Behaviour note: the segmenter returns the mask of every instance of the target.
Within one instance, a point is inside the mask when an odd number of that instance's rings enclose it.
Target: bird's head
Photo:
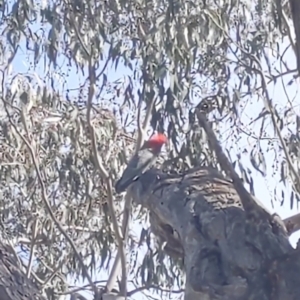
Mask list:
[[[160,151],[163,145],[168,141],[167,137],[163,134],[162,133],[158,133],[154,135],[149,139],[149,140],[145,142],[143,148],[149,148],[156,151]]]

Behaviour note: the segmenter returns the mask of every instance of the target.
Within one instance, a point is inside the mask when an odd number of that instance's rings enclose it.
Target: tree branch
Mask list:
[[[32,236],[31,245],[29,261],[27,268],[26,274],[27,278],[30,278],[30,275],[33,261],[34,253],[35,243],[37,234],[38,226],[38,220],[37,218],[34,222],[32,232]]]
[[[96,163],[97,168],[105,182],[106,182],[108,199],[107,200],[111,218],[118,246],[122,268],[122,278],[127,278],[126,265],[126,255],[124,243],[124,235],[121,235],[115,213],[112,186],[112,181],[109,172],[105,168],[103,164],[102,160],[98,153],[97,148],[97,144],[95,131],[94,127],[92,123],[91,116],[92,102],[94,97],[96,80],[95,69],[94,65],[92,61],[92,56],[90,56],[89,67],[89,76],[90,82],[88,98],[87,117],[91,138],[92,147]],[[114,282],[109,281],[110,283],[108,290],[112,289],[114,285]]]
[[[296,231],[300,230],[300,213],[293,216],[287,218],[283,220],[284,223],[287,229],[289,236],[296,232]]]
[[[275,220],[272,216],[264,207],[257,202],[254,198],[246,189],[243,184],[243,183],[224,153],[220,144],[216,137],[214,132],[206,120],[206,116],[198,108],[196,112],[200,126],[204,128],[212,149],[215,153],[219,163],[221,167],[224,171],[232,180],[234,186],[240,198],[245,211],[248,218],[255,218],[257,222],[261,222],[262,217],[269,220],[272,225],[276,225],[278,229],[282,229],[284,233],[286,230],[283,222],[278,222],[277,217]]]

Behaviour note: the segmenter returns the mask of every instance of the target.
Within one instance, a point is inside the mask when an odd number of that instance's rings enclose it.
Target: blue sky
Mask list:
[[[266,159],[268,174],[266,177],[262,177],[259,172],[253,171],[252,175],[255,182],[255,191],[256,195],[271,211],[276,212],[282,217],[285,218],[298,212],[296,206],[291,211],[289,200],[290,186],[285,187],[279,180],[278,174],[274,176],[272,174],[272,165],[274,161],[274,154],[271,149],[267,154]],[[292,76],[287,76],[283,78],[283,83],[278,80],[276,85],[272,84],[268,86],[269,92],[279,112],[286,106],[288,101],[292,101],[296,112],[299,114],[299,108],[300,100],[297,94],[297,82],[291,85],[287,85]],[[67,88],[74,91],[72,92],[75,97],[78,93],[77,88],[82,84],[86,77],[79,73],[77,73],[75,67],[68,71],[65,60],[59,59],[58,63],[61,67],[60,74],[63,70],[70,75],[63,77],[58,74],[54,74],[57,89],[61,91]],[[247,124],[251,128],[253,132],[258,132],[260,128],[260,122],[250,125],[251,118],[256,118],[262,109],[263,105],[262,101],[253,99],[253,102],[249,101],[246,112],[243,113],[243,122],[247,130]],[[23,42],[19,51],[12,64],[14,73],[28,73],[29,62],[32,58],[26,54],[26,48]],[[232,143],[225,138],[223,142],[223,147],[229,149],[233,159],[238,151],[245,148],[249,149],[254,145],[255,140],[245,135],[241,135],[238,145],[234,145],[231,149]],[[127,80],[129,75],[133,73],[120,62],[116,71],[114,66],[109,65],[106,73],[109,81],[113,82],[117,80]],[[292,70],[296,67],[296,63],[294,54],[290,48],[286,53],[283,58]],[[287,196],[282,207],[280,204],[281,199],[275,200],[273,193],[276,188],[279,198],[283,189]],[[42,61],[35,72],[43,79],[44,77],[44,70]],[[252,169],[247,155],[242,155],[242,163]],[[300,236],[300,233],[295,233],[291,239],[292,244],[295,244]],[[230,137],[231,133],[229,128],[225,126],[223,127],[224,136]],[[135,223],[133,230],[139,235],[141,227]],[[266,141],[261,143],[263,151],[267,151],[268,145]],[[95,279],[105,279],[109,275],[101,273]],[[288,41],[284,41],[281,48],[283,52],[288,45]],[[268,125],[269,135],[273,136],[272,127]],[[134,299],[142,299],[142,297],[137,295]],[[280,69],[280,65],[277,64],[274,66]],[[274,207],[272,207],[271,200],[273,200]],[[133,289],[130,286],[129,290]],[[232,83],[234,86],[234,79]]]

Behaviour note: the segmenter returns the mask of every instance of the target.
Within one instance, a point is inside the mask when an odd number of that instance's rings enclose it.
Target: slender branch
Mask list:
[[[89,284],[87,284],[80,287],[74,286],[69,286],[70,290],[71,288],[72,290],[61,292],[55,292],[56,295],[61,296],[73,294],[78,292],[86,290],[90,290],[91,288]],[[104,286],[100,285],[101,283],[103,284],[107,282],[107,280],[97,280],[99,281],[94,281],[94,284],[98,286],[98,287],[102,287]]]
[[[136,153],[140,148],[145,138],[145,131],[146,127],[148,124],[144,122],[142,125],[141,117],[142,105],[143,99],[139,99],[138,104],[137,124],[138,134],[136,145]],[[146,86],[145,81],[143,82],[142,97],[144,97],[145,93]],[[146,114],[146,116],[149,111],[151,115],[152,108],[148,107]],[[146,122],[146,117],[145,119]]]
[[[88,50],[86,46],[82,40],[74,21],[68,20],[71,21],[74,28],[77,36],[85,52],[89,59],[89,92],[88,97],[87,118],[90,131],[93,151],[96,162],[97,167],[102,177],[106,182],[108,194],[108,204],[111,218],[118,245],[118,256],[120,257],[122,266],[122,277],[125,281],[127,277],[126,264],[126,243],[124,246],[124,240],[121,236],[115,213],[113,201],[112,182],[108,172],[105,168],[103,164],[102,160],[98,154],[97,147],[96,137],[94,128],[91,121],[91,117],[92,101],[94,97],[96,81],[102,76],[107,65],[108,65],[109,60],[108,58],[101,72],[96,76],[95,71],[94,63],[92,62],[93,58],[93,53]],[[109,279],[110,284],[107,289],[110,290],[116,282]],[[110,278],[114,278],[114,276],[110,276]]]
[[[49,282],[50,282],[62,267],[66,262],[66,259],[65,259],[61,261],[57,267],[53,270],[51,275],[46,279],[42,285],[43,289],[45,288],[48,283]]]
[[[143,122],[141,120],[142,99],[139,99],[138,108],[138,118],[137,122],[138,130],[138,134],[135,151],[137,152],[140,148],[144,140],[145,136],[145,131],[149,124],[152,111],[154,104],[154,99],[152,99],[146,110],[145,118]],[[127,241],[129,229],[130,222],[132,213],[132,200],[130,194],[126,192],[123,217],[122,224],[122,232],[124,240]],[[108,291],[111,291],[113,287],[116,282],[119,272],[120,264],[120,260],[122,257],[119,250],[114,262],[106,287]],[[125,279],[127,280],[127,276],[122,276],[121,285],[121,290],[120,292],[121,296],[126,296],[127,292],[126,284]],[[145,93],[145,84],[144,82],[142,94],[143,96]],[[122,268],[123,273],[124,271],[123,266]],[[125,247],[123,251],[126,251]]]
[[[144,286],[138,287],[133,290],[128,292],[127,297],[131,297],[135,294],[139,292],[143,292],[141,291],[146,290],[153,289],[161,291],[159,292],[174,294],[181,294],[185,292],[185,289],[173,290],[168,289],[164,289],[156,285],[148,285]]]
[[[91,116],[92,103],[95,93],[95,88],[96,82],[103,74],[109,61],[109,57],[106,61],[105,64],[100,73],[96,76],[95,68],[93,61],[93,53],[88,50],[86,46],[82,40],[79,32],[74,21],[72,19],[72,24],[75,30],[77,36],[85,52],[89,59],[89,90],[88,97],[87,118],[90,131],[91,135],[91,139],[93,151],[97,167],[102,177],[105,181],[107,186],[108,198],[108,203],[110,214],[112,220],[113,226],[117,241],[120,252],[122,267],[122,278],[127,278],[126,265],[126,253],[124,249],[124,238],[121,237],[121,235],[115,213],[113,197],[112,186],[112,181],[108,172],[105,168],[102,160],[98,153],[97,148],[96,136],[94,126],[92,125]]]
[[[30,275],[33,261],[34,253],[35,243],[37,234],[38,226],[38,220],[37,218],[34,222],[33,226],[32,235],[31,245],[29,261],[26,273],[27,278],[30,278]]]
[[[113,198],[112,181],[109,172],[105,168],[102,160],[97,150],[97,143],[95,131],[94,127],[92,123],[91,116],[92,103],[95,93],[95,83],[96,77],[95,72],[95,68],[92,62],[92,58],[90,55],[89,68],[89,76],[90,82],[88,98],[87,119],[91,136],[91,140],[93,152],[97,168],[99,171],[101,176],[106,183],[107,188],[108,204],[109,209],[114,231],[115,233],[118,246],[118,250],[120,254],[121,263],[122,267],[122,278],[127,278],[126,263],[126,253],[125,248],[126,248],[124,236],[120,231],[116,217]],[[114,281],[108,289],[112,288],[115,283]]]
[[[122,222],[122,229],[121,233],[123,238],[121,243],[119,244],[117,256],[116,256],[113,267],[110,274],[109,278],[107,282],[106,288],[108,292],[111,292],[116,282],[117,278],[119,274],[120,266],[120,262],[121,264],[122,277],[121,280],[121,287],[120,294],[121,296],[127,293],[127,272],[126,251],[126,243],[128,235],[128,228],[129,220],[126,216],[125,218],[126,212],[126,207],[124,210],[124,214]],[[108,193],[112,195],[112,184],[110,179]]]
[[[55,271],[60,269],[58,268],[60,267],[57,267],[54,269],[46,263],[45,262],[44,260],[40,260],[41,264],[49,271],[53,274],[56,273],[56,276],[63,282],[67,285],[69,285],[66,282],[66,278],[60,273]],[[41,283],[41,287],[40,289],[42,290],[47,282],[48,282],[48,279],[47,279]],[[64,264],[61,261],[60,265]],[[66,261],[65,259],[64,261]],[[92,290],[92,287],[91,288]]]

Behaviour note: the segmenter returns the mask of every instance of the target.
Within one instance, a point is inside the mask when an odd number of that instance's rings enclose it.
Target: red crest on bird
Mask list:
[[[154,134],[149,140],[145,142],[145,147],[150,148],[159,148],[163,146],[168,141],[167,137],[164,134],[160,133],[156,133],[158,134]]]

